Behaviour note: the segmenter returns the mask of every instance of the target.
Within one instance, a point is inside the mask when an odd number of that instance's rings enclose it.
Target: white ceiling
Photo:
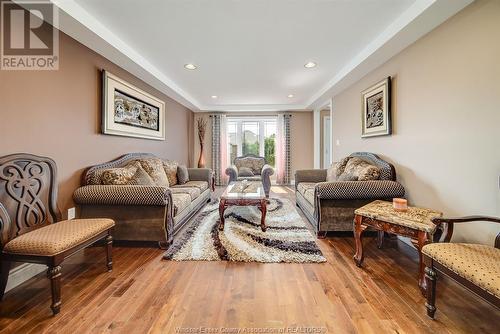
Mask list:
[[[258,111],[307,109],[321,103],[332,90],[348,83],[349,75],[353,80],[394,54],[465,6],[471,0],[352,0],[220,0],[214,1],[192,0],[53,0],[64,12],[60,22],[62,30],[117,63],[185,105],[197,111],[249,110]],[[197,64],[198,70],[190,71],[182,66],[187,63]],[[303,65],[309,61],[317,62],[318,66],[307,70]]]

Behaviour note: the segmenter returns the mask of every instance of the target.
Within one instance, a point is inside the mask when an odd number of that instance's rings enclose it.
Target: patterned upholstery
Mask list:
[[[174,216],[178,216],[176,215],[181,212],[191,204],[191,198],[190,194],[184,193],[174,193],[172,196],[174,207]]]
[[[338,176],[338,181],[362,181],[375,180],[379,179],[380,175],[380,169],[377,167],[359,158],[351,156],[345,167],[343,172]]]
[[[139,185],[150,186],[154,186],[156,185],[154,181],[148,173],[144,170],[139,162],[135,162],[137,169],[135,173],[128,182],[127,184],[130,185]]]
[[[388,162],[383,160],[375,154],[368,152],[355,152],[348,157],[355,157],[359,158],[372,165],[377,166],[380,170],[380,180],[391,180],[396,181],[396,175],[394,167]]]
[[[101,177],[101,183],[105,185],[127,185],[136,173],[138,168],[137,162],[135,162],[127,165],[128,166],[107,169],[102,172]],[[139,166],[140,168],[140,163]]]
[[[260,176],[251,176],[247,177],[241,176],[243,177],[237,177],[237,179],[235,180],[240,181],[246,180],[251,181],[258,181],[262,180],[262,177]]]
[[[445,267],[499,298],[500,298],[500,249],[485,245],[457,243],[434,243],[423,246],[422,252]]]
[[[63,221],[51,224],[33,231],[24,234],[8,242],[4,248],[4,252],[9,253],[30,255],[51,256],[61,253],[90,239],[107,230],[115,225],[114,221],[110,219],[77,219]]]
[[[403,197],[405,193],[404,187],[396,181],[386,181],[376,180],[374,181],[349,181],[327,182],[321,182],[317,184],[318,188],[318,197],[322,199],[373,199]]]
[[[298,192],[302,194],[307,201],[313,206],[314,206],[314,194],[316,183],[303,182],[298,185],[297,190]]]
[[[235,158],[234,163],[234,164],[238,170],[243,167],[247,167],[251,169],[253,171],[254,175],[260,175],[263,168],[266,163],[264,158],[262,157],[252,156],[248,155],[248,156],[239,157]]]
[[[200,189],[201,192],[203,192],[208,189],[209,185],[210,184],[206,181],[189,181],[184,184],[180,185],[176,185],[171,188],[178,188],[195,187],[199,189]]]
[[[166,205],[169,200],[169,196],[170,192],[168,188],[156,186],[146,186],[124,185],[115,186],[111,185],[89,185],[78,188],[72,196],[77,204],[91,204],[114,205]]]
[[[194,187],[174,187],[170,189],[172,193],[173,194],[177,194],[182,193],[189,194],[191,198],[191,200],[193,200],[198,197],[201,193],[201,192],[200,188]]]

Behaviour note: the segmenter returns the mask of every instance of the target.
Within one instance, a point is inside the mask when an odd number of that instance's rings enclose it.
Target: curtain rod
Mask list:
[[[229,115],[225,114],[209,114],[209,117],[213,117],[223,115],[230,118],[249,118],[268,117],[276,117],[280,115],[283,115],[291,117],[294,115],[287,113],[281,113],[279,114],[271,114],[253,115],[241,115],[233,114]]]

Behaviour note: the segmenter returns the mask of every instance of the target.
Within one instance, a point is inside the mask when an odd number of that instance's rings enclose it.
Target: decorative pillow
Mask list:
[[[139,185],[150,186],[154,186],[156,185],[154,181],[149,175],[142,167],[140,163],[136,160],[134,164],[135,165],[137,169],[135,174],[132,177],[127,184],[130,185]]]
[[[177,176],[177,172],[178,162],[169,160],[165,160],[161,163],[163,163],[163,168],[165,173],[166,173],[170,186],[176,185],[178,183]]]
[[[361,159],[356,157],[351,157],[345,167],[344,172],[340,175],[338,179],[342,181],[351,181],[356,180],[360,181],[375,180],[379,179],[380,175],[380,169],[377,167],[368,163]]]
[[[327,170],[327,181],[331,182],[334,181],[339,180],[339,178],[344,171],[347,164],[351,157],[345,157],[340,161],[332,164]]]
[[[153,180],[156,185],[165,187],[169,187],[169,181],[165,172],[163,168],[163,163],[161,159],[157,158],[150,158],[138,160],[142,167]]]
[[[255,175],[252,170],[251,168],[247,167],[240,167],[240,169],[238,171],[238,176],[243,177],[250,177]]]
[[[189,182],[189,175],[187,167],[183,165],[179,165],[177,168],[177,180],[179,184],[184,184],[188,182]]]
[[[129,182],[136,172],[137,168],[134,164],[130,164],[126,166],[118,168],[112,168],[104,170],[101,175],[101,183],[104,185],[125,185]]]

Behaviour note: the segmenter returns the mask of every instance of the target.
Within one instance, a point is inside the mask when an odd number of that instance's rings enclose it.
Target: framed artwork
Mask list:
[[[102,132],[105,134],[159,140],[165,140],[165,103],[159,99],[151,95],[128,83],[107,71],[102,71],[103,84],[102,127]]]
[[[361,92],[362,100],[362,137],[368,137],[388,135],[392,134],[391,115],[391,77],[389,77]]]

